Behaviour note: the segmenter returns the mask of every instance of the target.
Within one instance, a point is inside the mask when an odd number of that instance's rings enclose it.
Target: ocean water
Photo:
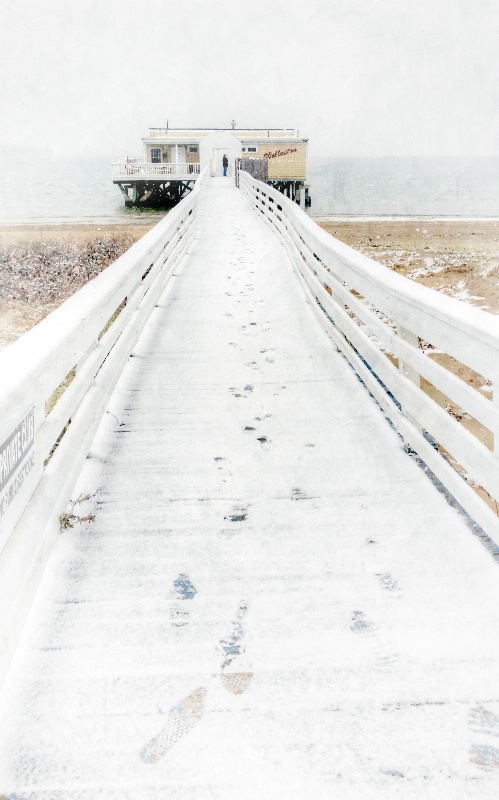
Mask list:
[[[324,215],[398,216],[499,217],[499,158],[346,158],[318,159],[309,162],[308,181],[312,198],[311,216]]]
[[[311,215],[397,216],[499,217],[499,158],[468,159],[446,158],[351,158],[309,159],[308,182],[312,199]],[[0,223],[99,221],[114,222],[135,218],[145,212],[125,208],[120,189],[111,182],[111,158],[70,159],[66,158],[7,158],[0,153]]]
[[[110,160],[100,158],[76,159],[48,157],[23,160],[3,157],[0,152],[0,224],[11,223],[39,222],[107,221],[111,222],[126,218],[130,212],[125,209],[122,195],[118,187],[112,183]]]

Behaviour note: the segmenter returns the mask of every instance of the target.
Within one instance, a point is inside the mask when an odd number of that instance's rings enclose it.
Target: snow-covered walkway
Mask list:
[[[0,727],[0,794],[12,800],[208,800],[324,800],[497,798],[499,781],[499,567],[402,446],[400,439],[318,324],[285,253],[244,196],[228,179],[211,179],[200,215],[198,236],[153,315],[127,366],[88,459],[77,493],[94,495],[73,513],[96,518],[60,534],[2,699]]]

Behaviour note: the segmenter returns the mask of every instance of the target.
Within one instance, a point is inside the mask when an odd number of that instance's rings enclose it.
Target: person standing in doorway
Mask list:
[[[228,160],[226,153],[225,155],[224,153],[222,161],[223,169],[223,173],[224,177],[227,176]]]

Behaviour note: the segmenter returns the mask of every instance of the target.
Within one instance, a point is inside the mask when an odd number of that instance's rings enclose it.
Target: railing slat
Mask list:
[[[345,286],[331,273],[327,273],[322,265],[315,261],[312,268],[318,271],[320,277],[312,275],[313,280],[317,282],[317,290],[320,294],[322,303],[327,304],[330,298],[324,290],[320,278],[327,280],[334,297],[341,299],[343,304],[349,307],[366,326],[368,330],[376,336],[388,351],[412,368],[415,373],[423,377],[435,386],[452,401],[492,431],[499,426],[499,408],[442,366],[423,353],[418,346],[418,337],[410,333],[412,346],[405,337],[398,334],[386,324]],[[297,260],[298,268],[305,268],[305,264],[301,267]]]
[[[495,393],[492,402],[442,364],[435,361],[420,349],[419,340],[424,341],[493,382],[493,387],[499,386],[499,318],[403,278],[326,234],[294,203],[272,188],[241,172],[240,186],[286,247],[300,277],[311,294],[314,311],[338,347],[349,359],[411,447],[416,450],[459,501],[491,537],[499,538],[499,519],[471,487],[478,484],[490,494],[492,503],[499,500],[499,402]],[[419,387],[420,376],[494,434],[494,453]],[[459,473],[421,434],[425,430],[462,466]],[[386,350],[399,360],[398,370],[387,357]]]

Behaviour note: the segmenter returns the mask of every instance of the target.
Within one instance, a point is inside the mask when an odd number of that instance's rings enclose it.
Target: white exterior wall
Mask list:
[[[226,131],[213,132],[200,141],[200,166],[201,172],[211,161],[212,167],[212,175],[223,176],[222,159],[224,152],[227,156],[229,162],[228,175],[232,177],[234,169],[234,162],[236,158],[240,158],[242,153],[242,145],[240,140],[234,135]]]

